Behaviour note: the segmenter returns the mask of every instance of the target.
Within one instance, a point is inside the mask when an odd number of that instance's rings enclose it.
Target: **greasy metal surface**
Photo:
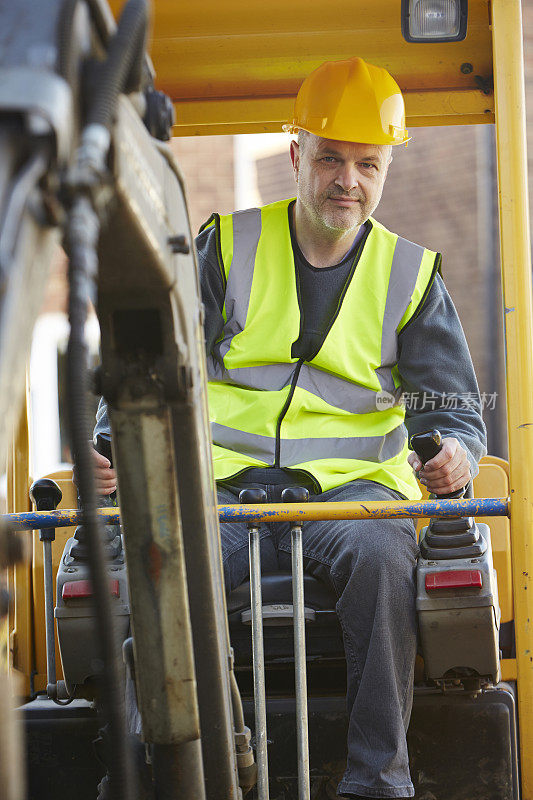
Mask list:
[[[102,338],[102,391],[108,402],[121,501],[131,595],[136,666],[142,664],[144,691],[149,692],[150,675],[158,681],[158,692],[166,688],[178,718],[171,723],[185,735],[187,708],[172,691],[176,658],[191,662],[190,632],[193,638],[196,683],[198,687],[198,710],[190,714],[189,731],[193,735],[199,710],[206,800],[237,800],[239,792],[235,756],[228,668],[229,649],[207,421],[205,369],[198,282],[194,253],[174,253],[169,240],[179,234],[192,241],[182,177],[168,147],[151,139],[127,101],[122,99],[113,138],[113,171],[116,182],[116,199],[100,242],[98,309]],[[177,771],[184,785],[171,787],[179,797],[188,793],[185,771],[202,765],[182,763]],[[144,606],[158,605],[158,618],[152,644],[149,614]],[[181,736],[158,740],[162,745],[185,741]],[[184,639],[178,656],[181,632],[188,630],[189,645]],[[181,548],[168,560],[167,545]],[[148,428],[157,420],[157,442]],[[198,748],[179,749],[197,757]],[[139,635],[139,620],[143,619],[145,637]],[[173,587],[180,583],[175,601]]]
[[[467,38],[463,42],[439,44],[409,44],[401,37],[400,0],[340,0],[327,7],[322,0],[310,0],[288,4],[282,0],[273,0],[268,3],[250,3],[245,0],[206,0],[202,3],[192,1],[158,0],[153,5],[153,26],[151,54],[157,74],[157,86],[173,98],[176,110],[175,135],[279,131],[291,113],[295,95],[305,76],[324,61],[358,56],[387,69],[394,75],[406,97],[408,127],[431,124],[450,124],[494,121],[492,94],[483,94],[478,87],[477,76],[490,85],[492,77],[492,49],[489,25],[488,0],[470,0]],[[114,11],[120,8],[123,0],[111,0]],[[471,64],[471,71],[460,69],[463,64]]]
[[[113,434],[113,452],[119,474],[118,487],[123,506],[122,516],[129,584],[138,696],[145,740],[162,745],[179,744],[199,738],[199,719],[181,523],[177,491],[170,411],[157,395],[157,373],[147,356],[137,356],[136,348],[118,326],[133,298],[138,306],[157,308],[157,301],[169,304],[165,294],[175,277],[176,263],[169,253],[166,242],[175,225],[175,211],[166,211],[164,204],[177,209],[180,188],[163,156],[158,152],[130,104],[121,99],[113,135],[113,176],[116,189],[115,203],[99,241],[99,312],[102,340],[103,390],[110,402],[110,418]],[[150,278],[153,286],[153,299],[145,287]],[[176,336],[181,340],[182,332],[178,324]],[[174,338],[169,330],[166,343]],[[165,476],[153,481],[152,476]]]
[[[124,519],[125,543],[130,591],[131,615],[134,638],[137,689],[145,739],[156,744],[179,744],[199,737],[199,723],[194,665],[182,536],[173,468],[173,456],[169,448],[169,420],[164,411],[144,415],[133,426],[131,418],[117,410],[114,419],[120,453],[129,453],[130,462],[137,461],[146,465],[147,472],[129,469],[119,479],[120,490],[129,501]],[[165,477],[157,481],[146,480],[149,473]],[[142,535],[138,523],[132,526],[132,516],[142,522]],[[135,493],[138,498],[137,504],[131,500]]]
[[[452,516],[464,515],[477,517],[482,516],[509,516],[509,498],[487,498],[485,499],[474,499],[409,502],[384,502],[380,501],[352,502],[308,503],[301,508],[297,504],[239,505],[218,506],[219,522],[260,520],[275,521],[298,521],[324,519],[357,519],[374,518]],[[76,510],[67,511],[22,513],[2,515],[16,530],[25,530],[48,527],[61,527],[79,524],[81,520],[80,512]],[[108,525],[120,522],[120,508],[103,508],[98,511]]]

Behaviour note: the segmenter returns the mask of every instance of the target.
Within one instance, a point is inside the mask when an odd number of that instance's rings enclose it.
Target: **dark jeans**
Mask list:
[[[342,626],[347,665],[348,692],[347,699],[349,719],[347,767],[338,792],[380,798],[413,797],[415,792],[409,775],[406,732],[411,712],[416,641],[415,573],[418,550],[414,525],[411,519],[373,520],[313,521],[303,525],[303,546],[305,570],[330,585],[338,598],[336,609]],[[221,533],[226,591],[231,590],[249,578],[248,531],[244,523],[222,523]],[[262,573],[291,569],[289,523],[268,523],[260,527]],[[360,480],[311,497],[317,501],[390,500],[404,499],[397,493],[375,482]],[[269,500],[278,500],[283,486],[241,480],[237,486],[226,485],[218,487],[219,504],[236,503],[240,489],[249,484],[266,489]]]

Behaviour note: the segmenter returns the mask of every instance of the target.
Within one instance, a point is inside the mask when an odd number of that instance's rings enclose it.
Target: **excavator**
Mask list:
[[[417,588],[420,642],[408,743],[416,800],[533,800],[533,556],[532,551],[533,337],[521,7],[519,0],[351,0],[256,4],[233,0],[225,4],[135,0],[107,5],[105,0],[19,0],[0,9],[0,446],[8,456],[8,510],[0,525],[0,564],[6,576],[0,604],[4,668],[0,673],[0,787],[5,800],[93,799],[107,770],[109,798],[133,799],[146,779],[155,799],[204,800],[326,800],[334,797],[346,755],[345,664],[334,596],[301,568],[301,526],[310,519],[411,515],[419,521]],[[183,175],[167,144],[170,136],[273,132],[288,119],[301,81],[321,62],[357,55],[388,69],[402,87],[409,127],[492,123],[496,130],[508,418],[509,461],[485,456],[468,498],[427,498],[419,503],[314,504],[297,492],[270,506],[253,493],[238,508],[216,507],[210,453],[202,308]],[[69,258],[68,402],[70,439],[78,490],[76,495],[71,470],[44,476],[31,476],[26,369],[31,337],[54,252],[61,243]],[[112,452],[102,440],[95,446],[112,460],[119,477],[119,498],[100,508],[92,476],[88,396],[91,391],[107,399],[113,436]],[[249,524],[251,580],[225,597],[217,524],[232,517]],[[258,521],[266,516],[292,522],[292,573],[261,576],[256,547]],[[90,305],[96,309],[101,333],[101,365],[89,374],[85,326]],[[134,692],[142,720],[142,742],[126,734],[124,692]],[[429,431],[411,445],[425,462],[440,449],[439,431]]]

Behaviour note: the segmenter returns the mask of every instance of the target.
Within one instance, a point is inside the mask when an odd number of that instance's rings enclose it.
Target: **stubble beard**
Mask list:
[[[328,193],[316,204],[314,210],[315,216],[319,218],[323,226],[331,231],[346,232],[360,227],[368,218],[371,212],[368,208],[368,204],[365,198],[357,198],[358,202],[353,206],[348,207],[336,206],[330,201],[329,197],[350,197],[346,195]]]

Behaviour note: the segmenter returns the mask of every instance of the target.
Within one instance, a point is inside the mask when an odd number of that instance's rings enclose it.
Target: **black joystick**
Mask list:
[[[248,505],[249,504],[261,504],[267,502],[267,495],[265,490],[260,488],[248,488],[240,491],[239,496],[239,503]]]
[[[30,488],[29,494],[31,501],[35,504],[37,511],[55,510],[61,501],[62,497],[62,491],[56,482],[51,479],[46,478],[42,478],[35,481]],[[55,528],[42,528],[40,531],[40,541],[55,541]]]
[[[104,542],[106,557],[110,560],[116,559],[122,552],[122,543],[118,526],[116,525],[104,525]],[[72,544],[69,555],[73,558],[83,561],[88,560],[88,546],[86,540],[85,528],[81,525],[76,528],[74,535],[75,542]],[[111,440],[100,434],[96,437],[95,450],[109,460],[112,468],[113,460],[111,445]],[[111,505],[115,505],[116,491],[107,497],[100,498],[99,505],[103,505],[107,507]]]
[[[415,434],[411,437],[410,444],[410,448],[416,452],[424,465],[436,456],[442,450],[442,436],[438,430],[434,429],[419,434]],[[451,493],[438,495],[439,499],[459,499],[463,497],[467,488],[464,487]]]
[[[458,517],[448,518],[436,518],[431,520],[424,537],[420,543],[420,549],[423,557],[429,559],[468,558],[476,557],[483,554],[488,546],[480,533],[472,517]],[[416,453],[424,464],[436,456],[442,448],[442,438],[439,430],[432,430],[411,436],[410,446]],[[452,493],[432,496],[441,499],[461,499],[465,494],[467,486]]]
[[[287,503],[306,503],[309,498],[309,490],[303,487],[296,486],[292,487],[288,487],[283,490],[281,494],[282,502]]]
[[[96,437],[95,448],[97,452],[106,457],[110,462],[112,468],[113,465],[113,460],[111,444],[111,440],[100,434]]]
[[[42,478],[35,481],[32,485],[29,492],[30,498],[35,505],[38,511],[51,510],[55,510],[59,504],[62,498],[62,491],[56,482],[51,479],[46,478]]]
[[[267,494],[265,490],[260,488],[248,488],[240,491],[239,496],[239,503],[247,505],[262,504],[267,502]],[[256,520],[251,520],[246,523],[251,535],[258,533],[258,524]]]

